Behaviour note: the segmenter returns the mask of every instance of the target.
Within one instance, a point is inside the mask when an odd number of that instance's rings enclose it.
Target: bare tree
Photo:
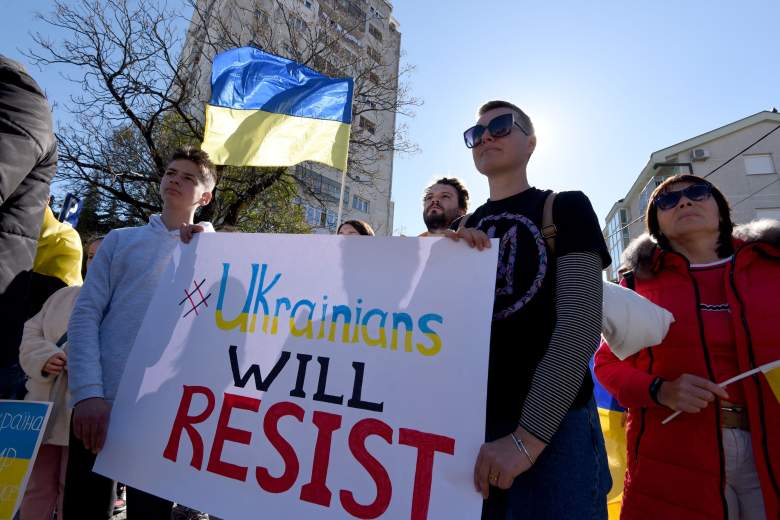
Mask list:
[[[74,119],[58,130],[60,165],[58,176],[79,192],[99,191],[105,213],[111,210],[118,221],[138,222],[160,208],[158,184],[170,152],[182,144],[203,141],[203,102],[208,99],[209,82],[203,79],[215,54],[239,46],[255,46],[297,61],[329,75],[354,77],[355,88],[354,119],[365,113],[409,115],[420,102],[411,95],[402,80],[412,68],[395,69],[382,63],[381,56],[366,56],[349,50],[358,31],[364,31],[366,13],[338,14],[327,7],[332,0],[323,0],[319,18],[309,18],[291,3],[274,0],[273,9],[264,10],[260,1],[222,0],[191,0],[191,22],[180,12],[157,0],[55,0],[53,11],[38,18],[70,35],[63,41],[54,41],[42,33],[32,35],[37,45],[27,56],[40,66],[63,65],[76,68],[69,80],[79,84],[81,93],[64,104]],[[213,204],[204,208],[206,217],[219,224],[238,226],[258,217],[257,208],[274,208],[264,197],[291,196],[293,182],[307,187],[294,169],[221,167]],[[370,132],[355,125],[351,138],[349,172],[352,177],[368,183],[373,179],[372,165],[383,154],[415,151],[402,125],[394,132]],[[271,190],[282,182],[281,189]]]

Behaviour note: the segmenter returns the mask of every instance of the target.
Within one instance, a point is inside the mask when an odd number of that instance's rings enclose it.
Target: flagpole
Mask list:
[[[336,227],[337,231],[341,223],[343,206],[343,201],[345,188],[346,176],[346,168],[342,171],[340,192],[338,210]]]

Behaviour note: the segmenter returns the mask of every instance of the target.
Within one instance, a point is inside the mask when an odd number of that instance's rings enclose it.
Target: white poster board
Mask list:
[[[202,234],[180,251],[153,298],[131,354],[112,411],[107,441],[94,470],[146,491],[226,519],[263,518],[479,518],[482,501],[473,484],[473,468],[479,448],[483,442],[489,342],[498,246],[481,252],[450,240],[437,238],[301,236],[303,235]]]

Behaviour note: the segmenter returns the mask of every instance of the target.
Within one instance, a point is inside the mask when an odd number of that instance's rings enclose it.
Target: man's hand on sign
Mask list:
[[[491,247],[489,237],[483,232],[473,228],[462,228],[457,231],[447,230],[440,233],[431,233],[426,236],[443,236],[455,241],[460,241],[462,238],[471,248],[476,248],[480,251]]]
[[[104,444],[106,436],[110,412],[110,406],[106,400],[102,398],[89,398],[77,403],[73,412],[73,421],[74,435],[84,443],[85,448],[96,454],[101,450]]]
[[[180,228],[180,236],[182,243],[188,244],[193,238],[194,234],[204,232],[205,229],[204,226],[197,224],[189,224],[183,223]]]
[[[511,435],[483,444],[478,455],[474,471],[474,482],[477,490],[486,500],[489,495],[490,486],[506,489],[511,487],[515,478],[530,468],[547,445],[535,437],[522,427],[518,427],[514,434],[527,451],[527,456],[519,447]]]

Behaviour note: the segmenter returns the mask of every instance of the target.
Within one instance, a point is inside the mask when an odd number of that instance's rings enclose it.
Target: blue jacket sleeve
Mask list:
[[[88,275],[77,299],[68,325],[69,355],[69,387],[72,405],[89,398],[103,397],[103,374],[101,360],[100,325],[111,300],[111,264],[118,237],[117,232],[111,232],[103,241],[89,267]]]

